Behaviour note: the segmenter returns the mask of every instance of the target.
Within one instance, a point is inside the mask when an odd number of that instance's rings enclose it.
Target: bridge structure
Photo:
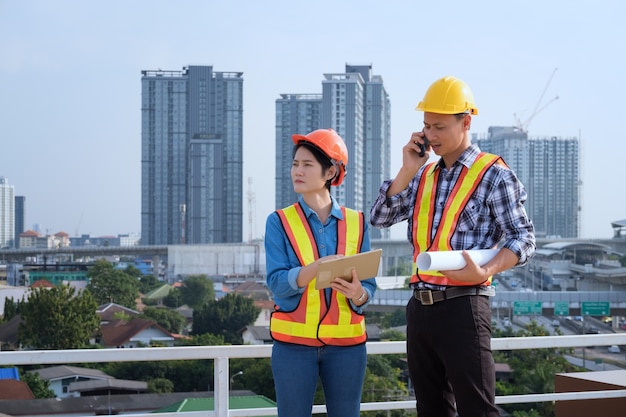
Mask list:
[[[611,315],[626,315],[626,268],[605,268],[597,263],[577,264],[566,259],[574,260],[587,256],[606,257],[606,254],[621,255],[626,249],[626,238],[598,241],[578,240],[562,242],[551,240],[538,240],[538,248],[547,247],[537,261],[533,261],[526,267],[513,269],[513,273],[494,281],[501,283],[491,304],[496,309],[513,308],[515,302],[540,302],[543,311],[554,311],[555,307],[567,304],[572,315],[580,315],[583,303],[608,302]],[[21,262],[33,257],[46,258],[51,262],[58,257],[71,260],[86,257],[92,258],[113,256],[128,257],[152,257],[154,266],[166,261],[168,274],[177,275],[205,273],[209,276],[221,275],[235,281],[250,280],[265,281],[265,257],[263,241],[249,243],[232,244],[131,246],[127,247],[101,246],[67,247],[52,249],[30,248],[0,250],[0,263]],[[397,271],[413,261],[410,246],[406,240],[372,240],[372,249],[383,248],[380,276],[384,276],[386,271]],[[411,291],[404,289],[380,289],[371,308],[384,310],[404,306],[411,296]],[[547,272],[554,274],[565,274],[578,286],[568,291],[543,291],[542,277]],[[516,291],[511,284],[513,275],[518,282],[526,282],[524,291]],[[598,285],[590,291],[584,290],[582,282],[598,281]],[[557,256],[558,260],[551,260],[548,256]]]

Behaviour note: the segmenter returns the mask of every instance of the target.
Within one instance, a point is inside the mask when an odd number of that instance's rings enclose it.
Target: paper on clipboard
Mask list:
[[[326,261],[321,261],[318,266],[318,273],[316,281],[316,289],[321,289],[330,287],[331,281],[336,277],[340,277],[348,281],[352,281],[352,269],[355,267],[360,280],[367,279],[374,277],[378,274],[378,270],[382,253],[382,248],[370,251]]]

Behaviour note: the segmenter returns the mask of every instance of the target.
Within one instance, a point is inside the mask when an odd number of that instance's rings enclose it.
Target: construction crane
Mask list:
[[[523,122],[522,122],[515,112],[514,115],[516,122],[516,127],[525,133],[528,133],[528,127],[533,118],[542,111],[549,105],[555,101],[560,97],[558,95],[553,98],[543,105],[541,107],[541,103],[548,87],[554,75],[558,68],[555,68],[550,76],[534,109],[530,116]]]

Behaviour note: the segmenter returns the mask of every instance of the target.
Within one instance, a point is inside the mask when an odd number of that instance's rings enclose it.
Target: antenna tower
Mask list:
[[[252,243],[254,228],[254,221],[255,205],[256,201],[255,198],[255,194],[253,190],[253,181],[252,177],[248,177],[248,188],[247,192],[248,206],[248,230],[249,232],[248,241]]]

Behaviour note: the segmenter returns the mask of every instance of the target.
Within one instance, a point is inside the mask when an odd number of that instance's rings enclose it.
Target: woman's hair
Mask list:
[[[322,174],[326,173],[328,169],[334,165],[328,156],[317,147],[310,143],[306,142],[301,142],[293,146],[292,158],[294,158],[297,150],[301,147],[304,147],[310,151],[318,162],[322,165]],[[326,181],[325,187],[330,191],[332,179]]]

